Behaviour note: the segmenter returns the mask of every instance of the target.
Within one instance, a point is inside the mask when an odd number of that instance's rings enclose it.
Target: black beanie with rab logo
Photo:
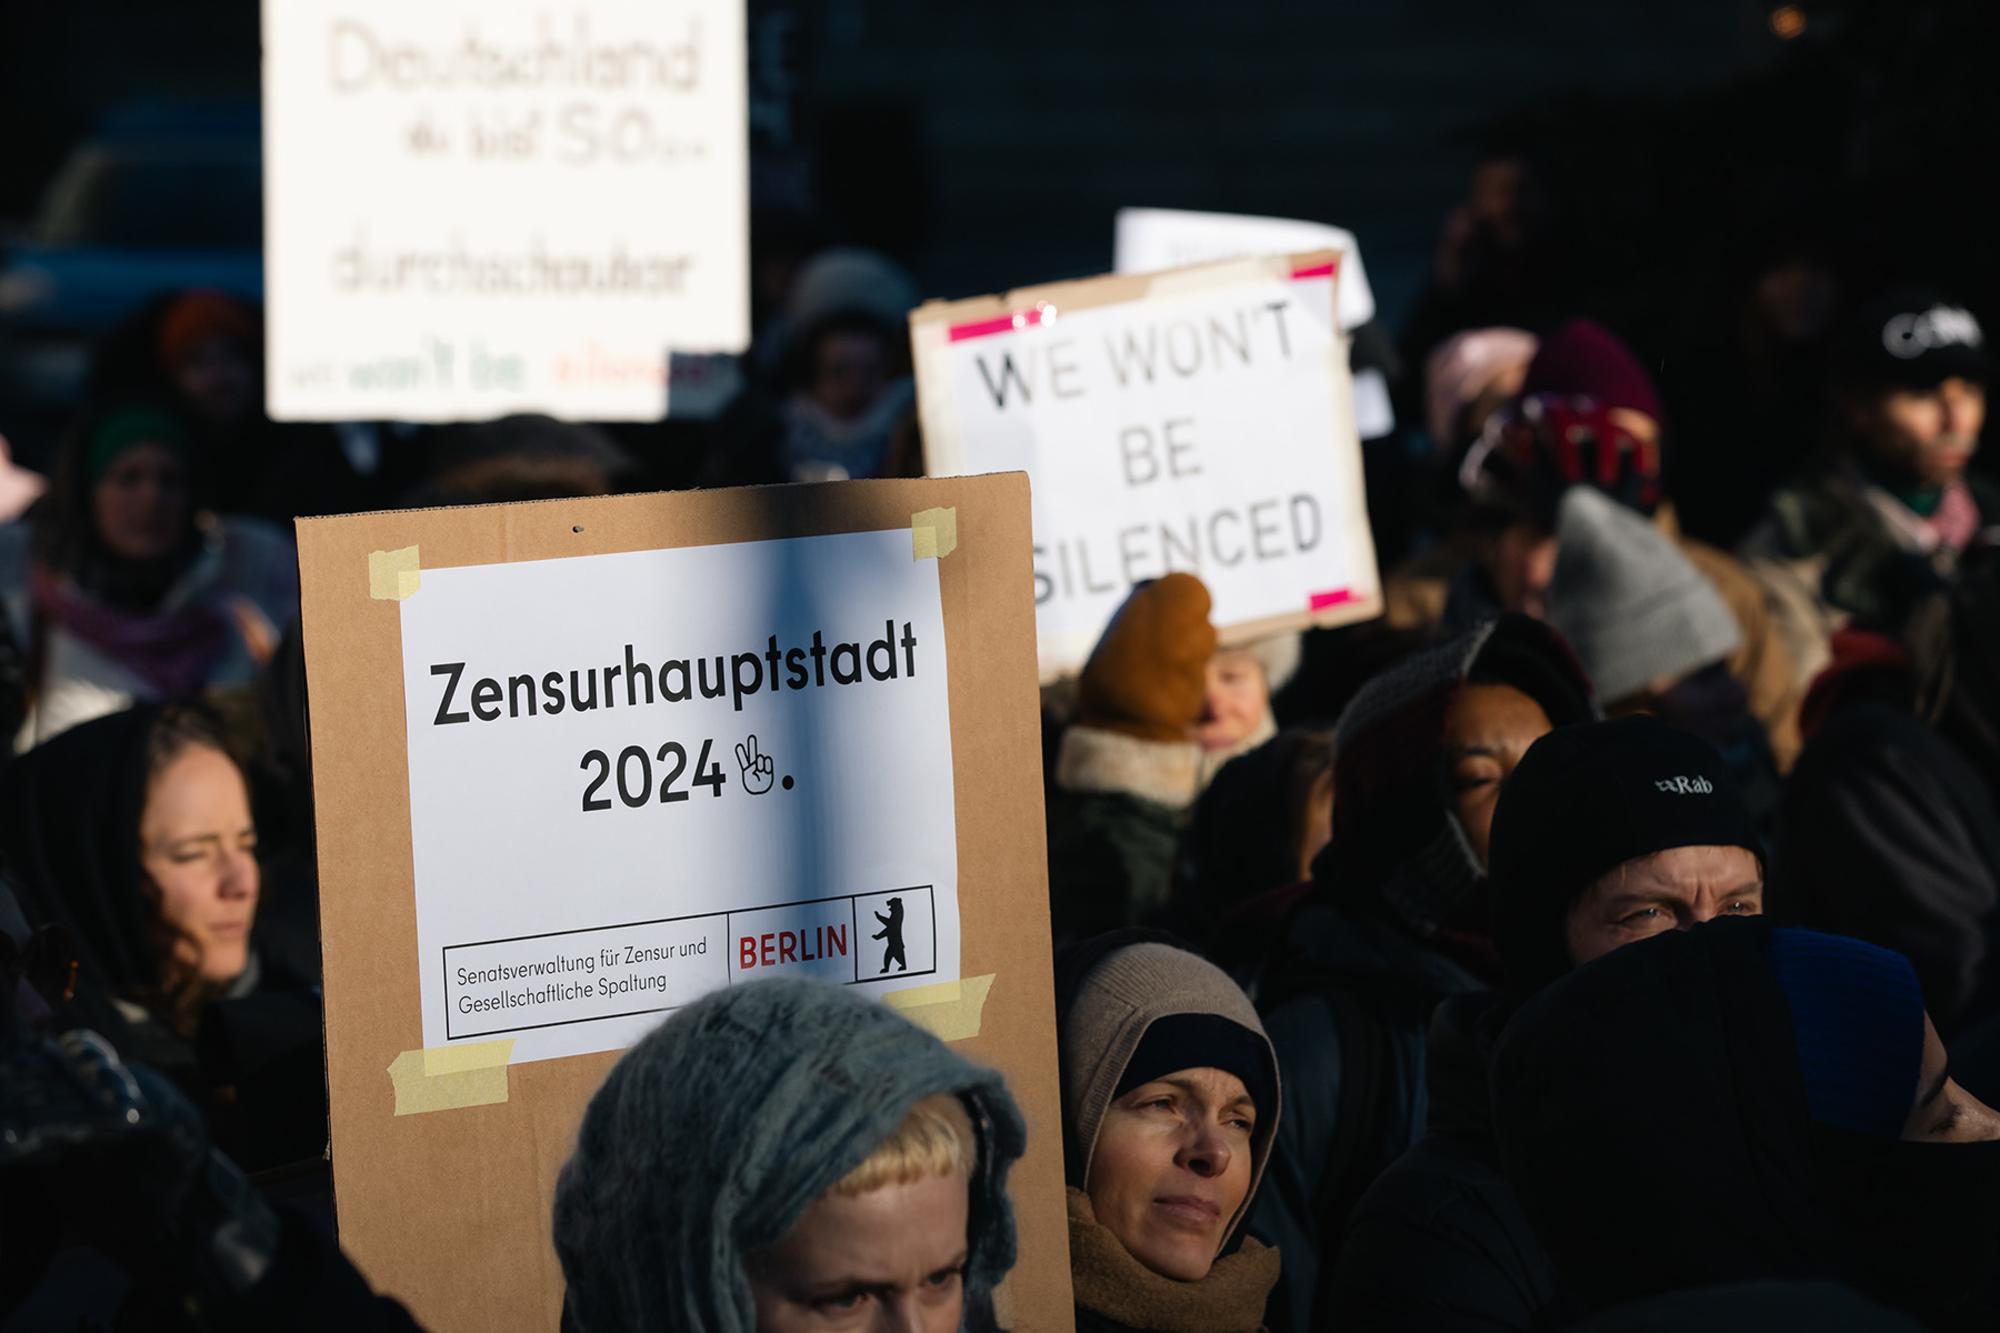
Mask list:
[[[1676,847],[1733,845],[1765,857],[1755,822],[1718,753],[1703,740],[1652,717],[1640,715],[1557,728],[1531,746],[1501,788],[1493,817],[1489,868],[1494,932],[1512,997],[1521,1001],[1571,968],[1564,932],[1570,908],[1592,884],[1621,864]]]

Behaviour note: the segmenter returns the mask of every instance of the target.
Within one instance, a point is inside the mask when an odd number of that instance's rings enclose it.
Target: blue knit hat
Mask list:
[[[1768,950],[1774,974],[1790,1005],[1799,1064],[1812,1121],[1825,1126],[1883,1138],[1899,1138],[1915,1099],[1925,1037],[1925,1008],[1915,969],[1903,955],[1857,940],[1800,929],[1773,929]]]

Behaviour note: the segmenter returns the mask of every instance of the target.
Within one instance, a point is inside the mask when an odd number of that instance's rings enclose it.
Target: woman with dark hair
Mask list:
[[[319,1001],[310,961],[275,931],[259,930],[260,882],[255,831],[244,778],[216,721],[187,705],[132,709],[84,724],[19,758],[0,781],[0,847],[30,925],[62,927],[73,947],[71,976],[51,1021],[58,1030],[89,1027],[109,1039],[125,1058],[150,1064],[179,1083],[206,1112],[218,1144],[252,1168],[320,1154],[326,1140]]]
[[[216,517],[197,508],[189,434],[180,419],[151,405],[125,405],[88,413],[61,448],[50,492],[25,523],[0,528],[0,603],[26,659],[27,714],[15,746],[25,749],[73,725],[141,701],[188,699],[213,686],[247,686],[297,612],[296,561],[283,535],[253,520]]]

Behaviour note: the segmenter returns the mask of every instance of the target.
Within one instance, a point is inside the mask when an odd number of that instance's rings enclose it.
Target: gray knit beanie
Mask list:
[[[1578,484],[1565,492],[1558,511],[1558,555],[1549,596],[1549,619],[1575,649],[1601,698],[1610,703],[1628,698],[1656,680],[1678,677],[1726,658],[1741,645],[1741,630],[1722,598],[1671,541],[1638,514],[1591,487]]]
[[[980,1158],[972,1183],[965,1309],[978,1310],[1016,1259],[1015,1227],[1005,1188],[1008,1169],[1025,1148],[1025,1125],[999,1074],[966,1061],[932,1035],[854,989],[803,980],[768,980],[717,990],[675,1014],[620,1058],[586,1110],[574,1153],[559,1175],[554,1206],[554,1242],[568,1285],[567,1318],[584,1333],[667,1328],[708,1333],[753,1333],[757,1322],[744,1257],[782,1238],[813,1203],[893,1134],[916,1101],[939,1092],[960,1095],[980,1135]]]
[[[1192,1015],[1213,1015],[1237,1025],[1253,1037],[1267,1063],[1269,1105],[1258,1104],[1252,1143],[1252,1175],[1245,1199],[1224,1233],[1224,1244],[1243,1220],[1268,1160],[1282,1101],[1276,1056],[1253,1004],[1230,976],[1204,958],[1166,943],[1145,941],[1109,953],[1086,974],[1060,1020],[1059,1043],[1065,1097],[1064,1122],[1074,1158],[1082,1164],[1081,1179],[1071,1179],[1080,1188],[1087,1188],[1088,1171],[1103,1120],[1129,1065],[1151,1026],[1163,1019]]]

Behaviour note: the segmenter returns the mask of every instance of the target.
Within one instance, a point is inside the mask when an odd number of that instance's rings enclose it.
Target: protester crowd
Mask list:
[[[1214,625],[1209,590],[1187,571],[1134,587],[1077,675],[1045,686],[1042,712],[1061,1125],[1026,1124],[1002,1077],[854,992],[796,980],[738,985],[678,1011],[622,1056],[585,1114],[550,1216],[570,1329],[999,1329],[1017,1240],[1007,1174],[1034,1135],[1060,1135],[1078,1327],[1187,1333],[1280,1330],[1996,1329],[2000,1319],[2000,724],[2000,489],[1975,469],[1992,364],[1978,316],[1945,290],[1855,290],[1826,327],[1810,395],[1744,373],[1726,426],[1677,405],[1619,331],[1515,283],[1479,291],[1446,264],[1406,327],[1398,483],[1370,494],[1385,595],[1378,620],[1239,641]],[[99,349],[84,402],[45,479],[1,457],[0,710],[13,757],[0,773],[0,1327],[414,1328],[341,1259],[331,1227],[307,708],[291,518],[374,508],[606,494],[645,487],[918,475],[923,468],[904,322],[918,285],[883,255],[835,247],[798,265],[745,363],[746,388],[715,422],[642,433],[523,417],[465,427],[275,425],[262,415],[259,311],[213,291],[174,292],[145,307]],[[1787,412],[1814,447],[1743,459],[1735,493],[1684,498],[1681,451]],[[1684,525],[1682,500],[1742,521]]]

